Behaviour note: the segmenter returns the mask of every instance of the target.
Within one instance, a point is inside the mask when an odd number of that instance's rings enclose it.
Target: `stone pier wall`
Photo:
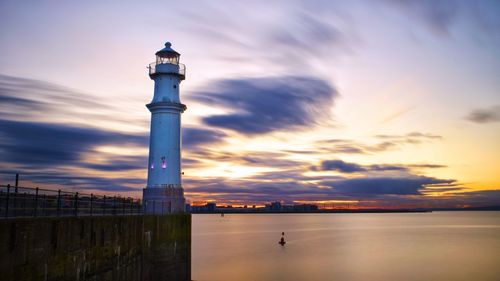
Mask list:
[[[91,217],[35,218],[0,219],[0,280],[115,280],[132,281],[191,280],[191,217],[188,213],[167,215],[109,216]]]

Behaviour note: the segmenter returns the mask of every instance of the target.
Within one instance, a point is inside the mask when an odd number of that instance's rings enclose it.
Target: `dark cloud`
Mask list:
[[[412,165],[407,165],[408,167],[415,168],[444,168],[448,167],[446,165],[432,164],[410,164]]]
[[[30,122],[20,122],[16,121],[0,120],[0,153],[2,160],[23,165],[58,165],[77,164],[81,159],[82,155],[90,151],[96,146],[105,144],[126,145],[136,145],[145,146],[147,143],[147,135],[135,135],[99,130],[100,129],[74,127],[65,125]]]
[[[337,171],[344,173],[350,173],[366,171],[366,169],[362,167],[362,166],[355,163],[351,163],[345,162],[341,160],[326,160],[321,163],[321,170],[328,171],[332,170]]]
[[[203,122],[208,125],[221,128],[234,130],[246,135],[262,134],[280,130],[312,126],[330,117],[329,113],[337,94],[336,90],[325,81],[308,77],[287,76],[283,77],[236,79],[218,81],[212,85],[210,91],[197,93],[194,98],[207,104],[224,107],[233,112],[226,114],[214,115],[203,118]]]
[[[477,109],[471,112],[466,118],[468,120],[472,122],[479,123],[486,123],[499,122],[500,120],[500,105],[499,105],[488,108],[478,109]]]
[[[406,171],[407,169],[407,167],[400,165],[369,165],[368,168],[368,170],[373,171]]]
[[[447,166],[432,164],[384,164],[362,165],[356,163],[344,162],[346,161],[335,159],[337,160],[325,160],[321,162],[319,166],[312,166],[310,170],[317,171],[337,171],[343,173],[350,173],[373,172],[397,171],[404,172],[408,172],[412,169],[433,168],[442,168]]]
[[[457,201],[460,200],[460,204],[465,206],[500,206],[500,186],[495,190],[482,190],[478,191],[464,192],[457,194],[455,194],[453,200]]]
[[[204,145],[221,142],[223,142],[225,137],[228,136],[224,132],[208,129],[203,129],[188,127],[182,128],[182,141],[183,147],[189,149],[187,150],[193,149],[199,146]]]
[[[366,177],[346,179],[329,183],[323,183],[332,187],[335,191],[343,194],[371,196],[374,195],[421,195],[420,191],[425,188],[426,185],[439,184],[450,184],[454,182],[454,180],[446,180],[427,177],[411,176],[413,177]]]
[[[292,171],[280,177],[272,177],[270,172],[264,181],[250,179],[235,180],[219,178],[212,179],[208,182],[200,179],[187,179],[187,192],[192,198],[196,198],[196,194],[203,193],[205,197],[224,202],[242,200],[248,202],[256,202],[263,203],[273,201],[282,201],[289,202],[298,201],[353,200],[359,201],[364,205],[376,202],[377,206],[400,206],[405,203],[416,202],[421,205],[426,200],[424,192],[435,185],[439,185],[443,188],[447,187],[459,190],[454,180],[441,179],[411,175],[395,177],[369,177],[347,178],[338,177],[322,181],[318,184],[296,180]]]

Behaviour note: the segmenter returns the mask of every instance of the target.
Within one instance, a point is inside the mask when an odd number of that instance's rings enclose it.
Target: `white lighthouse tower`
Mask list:
[[[171,43],[167,42],[164,48],[156,53],[156,61],[149,65],[149,76],[154,82],[154,96],[152,102],[146,105],[152,115],[151,123],[147,186],[143,191],[143,204],[145,213],[156,214],[161,214],[183,212],[185,208],[185,202],[181,178],[181,114],[186,110],[186,106],[180,102],[179,91],[180,82],[185,79],[185,66],[179,62],[180,54],[171,48]]]

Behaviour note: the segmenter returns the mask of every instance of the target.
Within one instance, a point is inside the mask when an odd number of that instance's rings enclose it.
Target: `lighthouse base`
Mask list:
[[[185,212],[185,200],[182,187],[175,185],[162,185],[157,187],[148,187],[143,190],[143,209],[145,214],[160,214],[181,213]]]

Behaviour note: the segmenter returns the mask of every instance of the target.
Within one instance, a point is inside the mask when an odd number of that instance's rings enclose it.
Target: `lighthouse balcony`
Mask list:
[[[181,63],[158,62],[154,62],[148,65],[150,78],[157,74],[173,74],[178,75],[183,79],[185,79],[185,75],[186,71],[185,65]]]

